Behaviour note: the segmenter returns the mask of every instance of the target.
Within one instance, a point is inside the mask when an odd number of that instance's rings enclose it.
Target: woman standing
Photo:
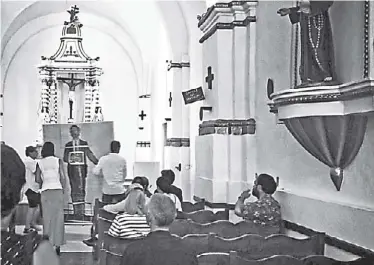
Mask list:
[[[60,255],[60,246],[66,243],[64,236],[65,232],[64,225],[63,198],[64,189],[65,189],[66,178],[62,160],[54,156],[54,145],[50,142],[46,142],[43,146],[41,153],[42,158],[38,163],[36,174],[36,181],[40,184],[41,190],[41,202],[43,214],[43,234],[48,236],[50,241],[55,248],[57,254]]]

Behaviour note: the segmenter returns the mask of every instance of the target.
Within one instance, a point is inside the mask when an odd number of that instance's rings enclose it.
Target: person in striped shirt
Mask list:
[[[147,222],[145,211],[145,196],[143,190],[139,189],[132,189],[123,203],[123,207],[124,211],[119,213],[115,218],[109,230],[108,234],[114,237],[118,237],[127,239],[140,238],[146,236],[150,232],[150,228]]]

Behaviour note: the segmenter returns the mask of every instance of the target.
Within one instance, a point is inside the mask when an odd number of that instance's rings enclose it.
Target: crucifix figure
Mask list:
[[[214,78],[214,74],[212,74],[212,69],[210,65],[207,69],[208,70],[208,74],[205,79],[205,80],[208,84],[208,89],[212,90],[210,89],[212,89],[212,85]]]
[[[72,6],[70,11],[66,11],[70,14],[70,23],[74,22],[75,18],[76,18],[76,14],[80,13],[79,12],[79,8],[75,5],[76,6]]]
[[[170,92],[169,95],[169,100],[168,98],[169,103],[169,107],[173,106],[172,105],[172,92]]]
[[[75,99],[75,88],[79,85],[84,82],[84,79],[76,79],[74,78],[74,74],[70,74],[70,78],[59,78],[63,83],[68,85],[69,89],[69,119],[73,119],[73,107]],[[77,81],[79,82],[74,82]]]
[[[140,116],[141,120],[144,120],[144,117],[148,116],[144,113],[143,109],[140,114],[139,113],[139,118]]]

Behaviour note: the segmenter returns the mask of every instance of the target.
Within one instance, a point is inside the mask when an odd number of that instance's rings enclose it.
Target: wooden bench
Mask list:
[[[197,255],[207,252],[224,252],[228,254],[231,251],[236,251],[236,255],[245,257],[249,259],[258,259],[268,257],[272,255],[285,254],[297,257],[305,257],[309,255],[323,255],[324,243],[324,234],[320,234],[304,239],[297,239],[283,235],[273,235],[266,238],[258,235],[246,235],[236,238],[228,239],[222,238],[214,234],[192,234],[181,237],[186,247]],[[133,240],[116,238],[106,235],[105,241],[106,260],[105,264],[118,265],[118,262],[127,245],[135,241]],[[219,260],[226,260],[226,258],[220,256]],[[207,257],[208,260],[212,258]]]
[[[224,238],[231,238],[238,237],[245,234],[257,234],[263,236],[267,236],[281,233],[280,227],[267,226],[263,226],[244,221],[235,224],[227,220],[221,220],[210,223],[205,224],[201,224],[194,222],[191,220],[175,220],[170,228],[171,233],[180,236],[184,236],[188,234],[206,234],[213,233],[218,235]]]
[[[298,258],[287,255],[276,255],[258,260],[248,260],[238,256],[234,250],[229,253],[204,253],[197,256],[199,265],[373,265],[373,259],[367,257],[363,258],[359,258],[353,261],[340,261],[335,259],[320,255],[314,255],[302,258]]]
[[[202,201],[194,203],[194,204],[190,202],[181,202],[182,210],[184,213],[196,212],[194,211],[204,210],[205,208],[205,202],[203,199]]]
[[[185,212],[181,213],[178,217],[178,219],[189,219],[197,223],[202,224],[210,223],[215,221],[222,220],[228,220],[229,218],[229,210],[219,211],[215,213],[210,210],[198,210],[200,211],[190,212],[189,213]]]
[[[359,258],[353,261],[341,261],[328,257],[320,255],[313,255],[306,257],[302,258],[298,258],[287,255],[276,255],[259,260],[251,260],[245,259],[241,257],[233,251],[229,253],[229,265],[349,265],[373,265],[373,259],[367,257],[363,258]]]

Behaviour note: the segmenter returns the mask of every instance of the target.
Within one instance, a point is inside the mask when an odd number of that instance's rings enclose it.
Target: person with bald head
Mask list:
[[[145,238],[138,240],[130,244],[125,250],[122,258],[121,265],[194,265],[198,264],[196,255],[191,251],[189,251],[187,246],[183,242],[181,238],[171,235],[169,231],[169,227],[176,218],[177,212],[174,202],[167,196],[163,194],[154,194],[151,198],[146,206],[146,215],[147,221],[150,227],[151,231]]]

